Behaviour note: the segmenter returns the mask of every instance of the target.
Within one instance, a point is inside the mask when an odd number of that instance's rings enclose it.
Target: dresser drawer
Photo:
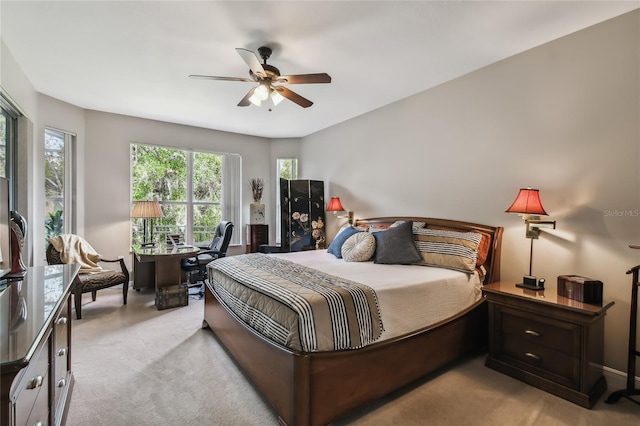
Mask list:
[[[61,395],[68,385],[70,368],[69,361],[70,360],[69,353],[70,349],[69,345],[70,341],[69,337],[70,317],[70,300],[68,297],[60,312],[53,322],[54,336],[53,366],[52,371],[54,374],[54,409],[58,406]]]
[[[45,424],[48,416],[49,380],[48,372],[49,368],[48,343],[45,339],[43,344],[38,348],[27,369],[24,375],[17,384],[15,388],[15,393],[12,399],[15,403],[15,425],[24,425],[28,424],[28,419],[32,418],[32,411],[39,421]]]
[[[49,425],[49,420],[50,416],[48,398],[48,392],[41,391],[38,395],[30,415],[26,423],[23,424],[26,426],[45,426]]]

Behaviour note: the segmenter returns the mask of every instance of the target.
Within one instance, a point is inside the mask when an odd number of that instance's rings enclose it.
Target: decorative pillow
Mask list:
[[[472,272],[475,270],[478,253],[478,249],[482,235],[474,232],[462,232],[443,230],[430,229],[426,228],[418,229],[414,228],[413,231],[416,239],[415,243],[426,265],[442,267],[467,272]]]
[[[376,249],[376,242],[375,238],[372,234],[365,232],[359,232],[352,235],[343,243],[341,250],[342,258],[348,262],[364,262],[370,260]]]
[[[342,258],[341,250],[344,243],[348,238],[356,233],[361,232],[353,227],[348,227],[341,231],[334,239],[328,247],[327,252],[333,254],[337,258]]]
[[[482,236],[478,249],[478,255],[476,263],[476,268],[482,267],[486,261],[491,248],[492,234],[488,233],[477,230],[478,231],[467,231],[478,233]],[[430,229],[450,230],[452,229],[444,227],[436,226],[429,226]],[[414,229],[416,226],[414,221],[414,223]]]
[[[388,264],[412,264],[420,262],[422,258],[414,242],[412,230],[412,221],[406,221],[398,225],[383,231],[372,233],[376,240],[375,263]]]

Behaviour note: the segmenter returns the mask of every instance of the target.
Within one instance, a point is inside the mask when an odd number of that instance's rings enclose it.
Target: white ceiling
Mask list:
[[[271,138],[301,137],[422,91],[528,49],[640,7],[640,1],[323,1],[53,1],[33,2],[1,0],[0,5],[0,35],[36,91],[84,108]],[[240,47],[256,51],[263,44],[275,49],[268,63],[279,68],[283,75],[326,72],[333,78],[332,84],[292,85],[287,86],[315,103],[306,110],[287,100],[273,109],[235,106],[254,84],[250,83],[188,79],[189,74],[246,77],[249,69],[234,49]]]

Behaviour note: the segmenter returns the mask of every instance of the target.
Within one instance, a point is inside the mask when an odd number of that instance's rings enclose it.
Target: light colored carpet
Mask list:
[[[72,364],[76,380],[67,421],[68,426],[113,425],[278,425],[277,418],[229,357],[210,330],[201,328],[203,316],[203,301],[190,299],[189,306],[160,311],[155,308],[153,291],[130,291],[127,307],[122,305],[121,289],[101,290],[95,303],[88,294],[83,301],[83,320],[73,320]],[[475,426],[518,425],[553,425],[582,426],[595,425],[637,426],[640,422],[640,407],[624,399],[613,405],[605,404],[602,398],[591,411],[549,394],[485,367],[484,355],[459,362],[445,371],[418,382],[354,412],[333,425],[471,425]]]

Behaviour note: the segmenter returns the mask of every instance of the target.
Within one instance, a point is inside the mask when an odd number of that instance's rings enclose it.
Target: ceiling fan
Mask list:
[[[190,78],[227,81],[258,82],[258,86],[252,88],[238,104],[238,106],[248,106],[252,104],[259,106],[270,98],[274,106],[278,105],[285,97],[304,108],[310,107],[314,103],[289,89],[283,84],[304,84],[331,83],[331,77],[325,73],[290,75],[280,75],[280,71],[273,66],[266,63],[272,53],[272,48],[263,46],[257,50],[263,61],[262,65],[254,52],[241,48],[235,48],[238,53],[250,68],[249,72],[250,78],[210,76],[204,75],[189,75]]]

